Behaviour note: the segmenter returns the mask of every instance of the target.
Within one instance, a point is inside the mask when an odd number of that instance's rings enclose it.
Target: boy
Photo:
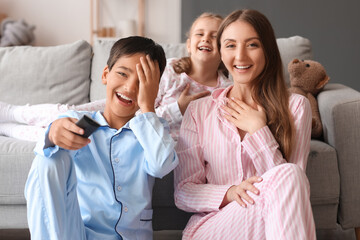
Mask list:
[[[130,37],[118,40],[112,48],[107,64],[103,72],[102,81],[106,86],[106,104],[104,112],[79,112],[71,111],[53,123],[46,132],[45,141],[38,143],[35,149],[36,155],[25,188],[25,196],[27,200],[29,228],[33,239],[152,239],[152,218],[151,199],[154,177],[163,177],[177,166],[178,161],[174,148],[175,144],[170,135],[167,123],[155,115],[154,102],[157,94],[160,77],[164,69],[166,61],[163,49],[150,39],[139,37]],[[73,133],[83,134],[84,130],[73,124],[85,114],[99,122],[101,126],[87,140]],[[134,115],[139,108],[143,114]]]

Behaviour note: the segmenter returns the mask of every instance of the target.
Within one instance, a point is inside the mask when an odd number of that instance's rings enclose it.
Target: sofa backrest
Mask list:
[[[61,103],[78,104],[105,98],[106,94],[105,86],[101,82],[101,76],[112,46],[116,40],[110,39],[99,39],[94,42],[93,48],[85,41],[78,41],[70,44],[48,47],[36,47],[28,46],[6,47],[0,48],[0,101],[8,102],[14,104]],[[278,44],[283,62],[285,76],[288,82],[287,64],[294,58],[305,59],[312,59],[311,44],[308,39],[298,36],[277,39]],[[167,58],[187,56],[187,50],[184,43],[177,44],[161,44],[165,51]]]
[[[93,49],[94,55],[92,63],[91,77],[90,96],[90,101],[102,99],[106,97],[105,87],[101,82],[101,77],[103,68],[104,68],[112,46],[116,40],[102,39],[98,39],[94,42]],[[295,36],[287,38],[278,38],[277,42],[280,52],[283,64],[285,77],[286,81],[289,82],[289,75],[287,70],[287,66],[290,61],[295,58],[304,59],[312,59],[312,55],[311,44],[309,40],[305,38],[298,36]],[[167,58],[171,58],[174,57],[179,58],[187,55],[186,43],[180,43],[178,44],[161,44],[163,47]]]
[[[24,104],[29,103],[33,104],[42,103],[60,103],[77,104],[89,102],[90,72],[92,53],[91,46],[85,41],[78,41],[70,44],[48,47],[17,46],[15,47],[4,47],[0,48],[0,101],[8,102],[14,104]]]

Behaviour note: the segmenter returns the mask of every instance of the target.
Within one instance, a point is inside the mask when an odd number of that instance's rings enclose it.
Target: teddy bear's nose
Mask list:
[[[294,63],[299,63],[299,60],[297,59],[295,59],[291,62]]]

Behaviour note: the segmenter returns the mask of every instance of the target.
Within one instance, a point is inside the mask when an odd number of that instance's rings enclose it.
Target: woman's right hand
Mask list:
[[[210,92],[208,91],[204,91],[193,95],[189,94],[190,85],[188,83],[185,88],[182,92],[177,101],[178,103],[178,105],[182,115],[184,115],[185,112],[187,107],[191,101],[204,97],[210,95]]]
[[[267,125],[267,118],[265,110],[258,104],[255,109],[244,102],[238,99],[234,98],[227,99],[227,104],[222,106],[226,113],[224,117],[231,122],[238,128],[244,131],[249,133],[251,135],[256,131],[261,128]]]
[[[241,206],[245,208],[248,206],[245,202],[245,201],[253,205],[255,203],[253,199],[248,195],[247,191],[249,191],[255,194],[255,195],[259,195],[260,191],[252,184],[256,183],[261,182],[262,178],[257,176],[253,176],[245,180],[238,185],[234,185],[228,189],[222,203],[220,207],[224,207],[228,204],[233,201],[235,201]]]
[[[61,118],[56,120],[51,124],[49,132],[49,140],[54,144],[64,149],[71,150],[76,150],[81,148],[85,146],[90,143],[90,139],[81,137],[80,135],[84,134],[84,130],[76,125],[78,119],[74,118]]]

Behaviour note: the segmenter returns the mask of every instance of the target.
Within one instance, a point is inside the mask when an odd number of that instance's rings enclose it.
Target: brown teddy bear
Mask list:
[[[294,93],[300,94],[308,98],[311,106],[312,112],[312,129],[311,134],[312,138],[317,138],[321,137],[323,129],[316,98],[317,94],[320,92],[330,79],[325,70],[323,66],[319,63],[315,61],[309,60],[303,60],[293,59],[288,65],[288,71],[290,75],[290,85],[289,92]]]

